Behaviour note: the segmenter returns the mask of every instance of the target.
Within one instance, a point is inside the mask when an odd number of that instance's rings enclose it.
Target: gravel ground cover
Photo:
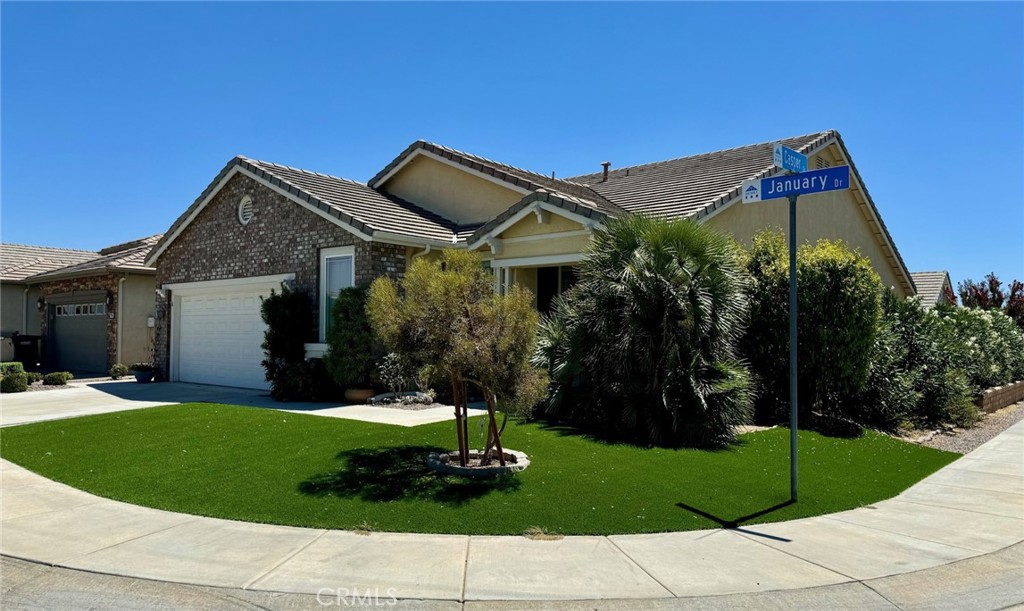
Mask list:
[[[975,427],[970,429],[953,428],[948,430],[926,431],[915,431],[907,440],[932,448],[964,454],[974,450],[1011,426],[1024,419],[1024,401],[1022,401],[984,416],[983,420]]]

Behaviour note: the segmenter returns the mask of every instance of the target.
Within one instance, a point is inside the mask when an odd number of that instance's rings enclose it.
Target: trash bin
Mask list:
[[[14,349],[14,360],[22,363],[25,368],[34,369],[41,367],[41,356],[42,352],[41,348],[42,336],[17,334],[11,337]]]

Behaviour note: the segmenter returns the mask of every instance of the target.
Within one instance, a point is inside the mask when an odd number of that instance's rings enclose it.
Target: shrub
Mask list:
[[[271,291],[271,295],[263,300],[261,307],[261,316],[267,327],[262,346],[266,358],[262,362],[266,375],[266,379],[271,385],[271,396],[278,401],[315,401],[329,399],[334,390],[323,364],[318,360],[306,362],[304,345],[311,330],[315,328],[315,321],[310,298],[303,292],[293,291],[283,284],[281,292]]]
[[[5,376],[9,374],[16,373],[25,373],[25,370],[21,362],[11,361],[13,362],[6,362],[0,363],[0,374]]]
[[[746,276],[739,264],[739,249],[731,239],[706,226],[687,220],[669,221],[629,215],[609,222],[604,230],[596,231],[578,272],[576,285],[555,302],[554,314],[543,322],[535,362],[548,368],[551,384],[546,411],[553,417],[591,425],[644,444],[712,446],[731,441],[735,425],[749,422],[751,401],[748,369],[738,358],[737,347],[746,313]]]
[[[25,372],[13,372],[9,373],[5,373],[0,381],[0,392],[5,393],[16,393],[26,391],[28,386],[28,380]]]
[[[130,372],[129,368],[125,365],[121,363],[117,363],[109,369],[109,374],[112,379],[117,380],[123,377],[128,376]]]
[[[367,286],[358,286],[344,289],[340,291],[331,311],[331,324],[327,334],[328,350],[323,360],[327,371],[336,384],[343,388],[370,387],[370,380],[374,367],[374,341],[368,318],[366,314]]]
[[[972,424],[977,418],[977,409],[971,400],[971,392],[967,374],[956,360],[959,340],[951,326],[934,311],[923,310],[918,299],[901,299],[888,290],[883,297],[883,318],[875,342],[870,373],[864,390],[851,400],[845,411],[861,423],[886,430],[893,430],[904,424],[922,425],[948,422],[963,426]]]
[[[50,386],[59,386],[66,385],[69,380],[73,379],[73,375],[69,372],[53,372],[43,376],[43,384]]]
[[[987,311],[971,308],[958,307],[954,308],[936,308],[938,315],[944,319],[958,340],[953,347],[956,366],[966,371],[973,395],[978,395],[986,389],[1024,378],[1024,333],[1008,316],[997,310]]]
[[[27,381],[29,385],[42,381],[43,377],[43,374],[36,372],[26,372]]]
[[[154,371],[154,367],[152,363],[146,362],[137,362],[128,367],[128,369],[133,372],[150,372]]]
[[[851,406],[849,399],[860,392],[868,378],[881,315],[881,281],[868,259],[851,250],[843,242],[823,240],[799,247],[797,261],[798,303],[798,408],[803,422],[813,424],[812,416],[828,419],[851,417],[841,412],[841,406]],[[788,335],[789,305],[788,250],[783,233],[766,230],[756,235],[745,264],[752,278],[748,293],[751,314],[743,345],[758,385],[757,415],[759,420],[777,422],[789,419],[789,346]]]

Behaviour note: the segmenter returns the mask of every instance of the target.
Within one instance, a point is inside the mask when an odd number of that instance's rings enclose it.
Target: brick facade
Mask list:
[[[111,274],[56,280],[39,284],[42,299],[46,300],[55,296],[92,291],[105,291],[110,297],[107,301],[107,370],[115,363],[117,358],[117,317],[119,276]],[[44,352],[49,334],[49,327],[53,314],[53,308],[48,306],[46,315],[40,318],[41,334],[44,338]],[[49,363],[51,355],[45,354],[45,362]]]
[[[355,282],[362,283],[384,274],[399,277],[404,276],[406,247],[362,240],[338,225],[316,214],[251,178],[238,174],[230,180],[161,255],[156,263],[158,287],[171,283],[196,282],[295,273],[293,288],[316,297],[312,304],[318,317],[320,266],[320,249],[341,246],[354,246]],[[159,379],[165,379],[169,370],[170,336],[170,296],[169,292],[156,305],[155,358]],[[253,200],[253,216],[248,224],[242,225],[238,218],[238,205],[246,194]],[[316,341],[316,329],[311,329],[308,341]]]

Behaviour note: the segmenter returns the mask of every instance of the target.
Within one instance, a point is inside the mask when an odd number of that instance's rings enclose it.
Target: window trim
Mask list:
[[[322,248],[320,251],[319,268],[320,280],[320,289],[318,299],[319,321],[319,337],[321,342],[326,342],[327,310],[326,312],[327,294],[327,278],[326,267],[329,259],[349,257],[351,268],[351,273],[353,284],[355,284],[355,246],[342,246],[340,247]]]

